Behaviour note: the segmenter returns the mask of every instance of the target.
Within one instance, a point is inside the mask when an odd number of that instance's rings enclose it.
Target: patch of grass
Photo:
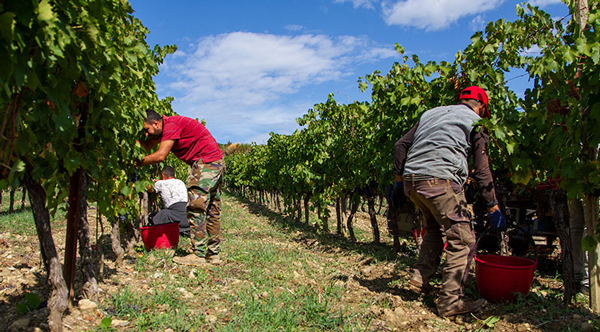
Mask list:
[[[338,299],[339,293],[332,288],[323,290],[304,286],[293,292],[288,290],[272,294],[259,294],[256,289],[246,289],[237,293],[235,298],[237,305],[233,311],[235,318],[226,326],[218,330],[225,331],[252,330],[257,331],[290,331],[294,330],[315,331],[331,330],[346,331],[354,330],[357,326],[351,320],[352,316],[348,312],[346,308],[335,308],[332,304]]]
[[[26,197],[24,206],[21,204],[23,193],[21,189],[15,190],[13,212],[9,212],[10,204],[10,190],[1,191],[2,198],[0,206],[0,232],[5,233],[10,233],[11,235],[28,236],[33,236],[37,234],[35,222],[31,209],[28,197]],[[66,204],[61,204],[54,218],[51,217],[52,222],[52,226],[60,228],[65,226]]]
[[[134,270],[138,272],[152,272],[163,271],[167,270],[169,265],[172,263],[172,259],[174,255],[174,250],[166,249],[159,250],[155,250],[148,252],[144,250],[137,253],[138,256],[134,264]]]
[[[290,234],[298,231],[287,226],[273,227],[279,222],[285,226],[283,219],[266,224],[263,217],[257,217],[246,211],[238,204],[223,204],[223,237],[221,258],[227,262],[222,266],[207,265],[198,267],[180,266],[172,262],[173,255],[182,253],[175,250],[165,250],[141,251],[137,253],[133,267],[136,280],[145,280],[142,287],[124,286],[118,293],[111,296],[105,310],[109,316],[131,322],[128,326],[140,331],[172,329],[176,331],[242,331],[289,331],[293,330],[320,331],[330,330],[349,331],[365,330],[364,319],[354,319],[359,315],[345,305],[340,304],[346,289],[336,283],[340,264],[336,262],[324,262],[321,251],[305,248],[305,243],[290,240]],[[314,249],[321,248],[315,244]]]
[[[13,212],[9,212],[10,200],[10,190],[1,191],[2,199],[0,206],[0,232],[5,233],[10,233],[14,235],[30,236],[36,234],[36,229],[35,224],[28,199],[23,209],[21,203],[22,191],[18,189],[15,193],[14,202],[14,208]]]
[[[11,213],[0,213],[0,232],[5,233],[11,233],[12,235],[31,236],[36,235],[36,228],[34,219],[30,209],[26,209]]]
[[[562,304],[564,294],[560,288],[548,287],[535,282],[532,289],[526,296],[520,295],[513,303],[496,304],[501,307],[503,314],[513,314],[526,317],[532,325],[544,325],[554,322],[561,321],[563,317],[575,314],[584,315],[587,313],[580,307],[569,307]]]
[[[141,331],[171,328],[178,331],[199,329],[205,321],[204,313],[199,313],[192,307],[187,307],[185,301],[181,297],[181,293],[172,287],[166,287],[162,290],[159,290],[155,287],[153,291],[146,293],[142,293],[133,290],[129,287],[126,287],[118,293],[112,296],[110,305],[104,310],[111,316],[129,321],[137,330]]]
[[[24,209],[29,207],[29,202],[28,197],[25,197],[25,200],[23,200],[23,192],[22,188],[18,188],[14,193],[13,212]],[[11,190],[3,190],[1,192],[2,198],[0,206],[0,213],[9,212],[10,206],[10,194]]]
[[[112,303],[106,310],[109,315],[113,315],[117,317],[122,317],[129,318],[134,317],[138,315],[143,312],[146,308],[147,299],[143,298],[143,296],[137,292],[131,290],[127,287],[118,293],[112,296]]]

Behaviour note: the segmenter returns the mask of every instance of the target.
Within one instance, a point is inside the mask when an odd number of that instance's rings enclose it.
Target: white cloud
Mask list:
[[[259,104],[279,94],[295,92],[299,86],[310,83],[336,79],[344,74],[342,64],[349,60],[345,58],[352,47],[333,40],[325,36],[312,35],[290,36],[281,36],[241,32],[208,37],[200,41],[194,54],[190,55],[175,71],[180,78],[171,86],[178,90],[187,90],[186,98],[191,102],[201,100],[220,99],[235,96],[239,103],[251,105]]]
[[[354,8],[356,9],[362,7],[368,8],[369,9],[373,9],[375,8],[373,4],[379,1],[377,0],[334,0],[334,3],[341,3],[350,2],[352,3]]]
[[[305,27],[301,25],[293,24],[288,24],[290,25],[286,25],[284,28],[287,30],[295,32],[298,31],[305,30]]]
[[[484,29],[487,23],[487,22],[484,15],[476,15],[478,16],[474,17],[470,23],[470,26],[473,31],[480,31]]]
[[[528,3],[534,6],[543,7],[550,5],[559,4],[563,2],[560,0],[530,0],[532,1],[528,1]]]
[[[161,95],[174,96],[173,108],[179,114],[207,120],[207,126],[219,142],[238,141],[237,137],[246,137],[248,141],[255,137],[263,137],[270,132],[291,133],[297,126],[295,119],[314,106],[315,101],[308,102],[309,97],[298,92],[311,86],[326,83],[331,86],[330,91],[335,91],[335,82],[348,77],[359,77],[353,71],[358,64],[399,56],[392,45],[387,48],[375,44],[365,37],[345,36],[334,38],[328,36],[307,34],[294,36],[238,32],[202,38],[192,49],[185,52],[178,51],[173,57],[167,57],[160,74],[170,77],[171,83],[158,86]]]
[[[397,25],[414,27],[431,31],[440,30],[448,27],[461,18],[466,16],[479,15],[484,12],[498,8],[502,4],[503,0],[402,0],[394,2],[384,1],[382,6],[385,22],[389,25]]]
[[[536,57],[541,55],[542,53],[542,49],[537,45],[532,45],[531,47],[519,53],[524,56],[531,56]]]

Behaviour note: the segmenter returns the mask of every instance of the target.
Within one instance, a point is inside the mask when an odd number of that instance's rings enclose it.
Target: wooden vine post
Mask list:
[[[69,292],[69,298],[74,299],[74,283],[76,266],[77,244],[79,225],[79,218],[82,211],[80,211],[81,201],[81,193],[79,190],[82,180],[82,171],[80,167],[72,176],[71,175],[69,197],[69,207],[67,215],[67,230],[65,247],[64,270],[64,276]]]
[[[64,271],[64,276],[69,292],[69,298],[74,299],[74,285],[76,266],[77,248],[80,218],[82,213],[87,213],[87,211],[81,211],[82,204],[82,194],[83,170],[80,166],[73,174],[70,181],[70,188],[68,201],[69,205],[67,216],[67,230],[65,248]],[[74,145],[76,152],[83,153],[82,142],[85,136],[85,125],[87,118],[87,103],[80,103],[80,110],[78,128],[78,135],[75,139]],[[87,95],[87,89],[78,89],[84,84],[79,81],[77,91],[86,91],[77,93],[78,97],[83,97]]]
[[[588,251],[588,268],[590,292],[589,296],[590,306],[594,313],[600,312],[600,270],[598,264],[598,259],[600,256],[600,248],[597,242],[596,242],[593,250]],[[584,216],[588,233],[587,235],[597,239],[598,235],[597,231],[599,210],[598,203],[598,196],[592,195],[587,195],[584,199]]]
[[[599,197],[595,194],[586,194],[583,200],[584,210],[584,217],[588,236],[596,240],[591,250],[588,250],[588,268],[590,292],[589,297],[590,307],[594,313],[600,313],[600,268],[598,262],[600,255],[600,247],[598,243],[598,234],[597,230],[599,215]],[[575,9],[573,14],[576,21],[580,27],[581,33],[586,29],[589,11],[588,0],[575,0]],[[589,154],[590,161],[594,161],[598,159],[598,146],[588,146],[584,141],[584,147]]]

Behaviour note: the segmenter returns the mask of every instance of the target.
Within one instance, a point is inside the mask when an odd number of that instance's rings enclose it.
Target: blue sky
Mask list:
[[[130,0],[134,13],[150,31],[147,40],[150,46],[176,44],[179,50],[166,58],[155,81],[159,98],[174,96],[173,109],[181,115],[206,120],[208,128],[218,142],[266,143],[270,132],[290,134],[299,127],[295,121],[316,104],[326,101],[330,92],[340,104],[371,100],[369,91],[362,93],[358,88],[358,79],[377,70],[387,74],[394,62],[401,60],[393,45],[397,42],[404,47],[407,54],[417,54],[422,61],[453,61],[455,53],[466,47],[472,34],[484,28],[487,22],[499,19],[514,20],[518,1],[500,0],[303,0],[213,1],[191,0]],[[568,15],[568,8],[558,0],[533,0],[529,2],[539,6],[556,18]]]

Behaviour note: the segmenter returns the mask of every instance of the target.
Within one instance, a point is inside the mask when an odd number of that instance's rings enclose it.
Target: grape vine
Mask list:
[[[580,1],[565,0],[574,15],[555,21],[548,13],[528,4],[524,7],[517,6],[518,19],[513,22],[502,20],[488,23],[485,30],[473,34],[470,45],[456,54],[454,62],[421,62],[417,55],[407,56],[400,44],[395,47],[403,57],[402,63],[395,63],[385,76],[379,71],[360,79],[359,87],[364,91],[370,84],[372,91],[370,103],[338,104],[331,94],[325,102],[316,105],[297,121],[303,128],[290,135],[272,134],[266,146],[257,146],[246,154],[229,157],[227,180],[229,187],[274,191],[287,198],[289,212],[299,208],[294,199],[309,198],[319,210],[362,185],[375,182],[382,194],[385,186],[393,183],[392,160],[394,143],[414,125],[422,112],[436,106],[456,103],[460,90],[471,85],[480,85],[490,96],[491,118],[478,121],[491,132],[490,157],[494,170],[507,170],[511,181],[523,190],[551,181],[572,199],[582,199],[586,204],[586,219],[589,235],[584,242],[594,262],[591,274],[597,273],[598,237],[598,196],[600,192],[600,164],[598,160],[600,109],[600,47],[598,30],[600,23],[599,2],[592,2],[585,8],[587,15],[580,15]],[[508,86],[507,75],[514,69],[524,70],[532,83],[521,98]],[[592,306],[597,309],[600,304],[599,291],[593,290]]]

